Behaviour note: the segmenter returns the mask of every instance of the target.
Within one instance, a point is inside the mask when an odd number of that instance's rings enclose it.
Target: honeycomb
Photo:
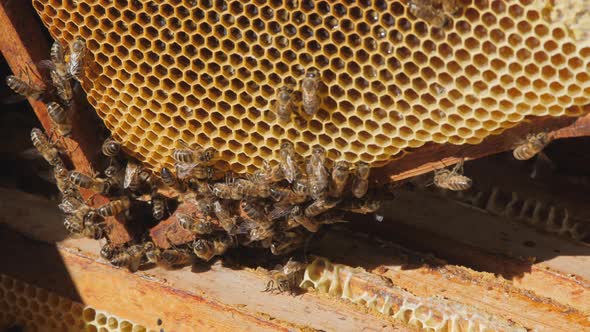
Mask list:
[[[409,148],[416,148],[428,143],[477,144],[489,135],[498,134],[531,116],[580,116],[590,100],[590,43],[576,23],[576,16],[566,15],[567,8],[553,8],[550,1],[462,1],[467,5],[440,30],[409,13],[407,1],[365,0],[354,1],[270,0],[241,1],[185,0],[149,1],[127,0],[33,0],[34,6],[53,37],[65,44],[78,36],[85,40],[90,53],[83,86],[91,103],[112,133],[130,153],[153,168],[173,166],[172,153],[182,140],[196,146],[216,148],[234,171],[252,171],[266,160],[278,160],[277,152],[282,139],[294,142],[298,153],[308,157],[312,145],[319,144],[328,149],[328,158],[353,162],[361,160],[378,167]],[[273,108],[276,90],[283,85],[298,85],[311,67],[320,71],[320,110],[313,116],[304,115],[299,101],[297,115],[287,124],[279,122]]]
[[[301,287],[314,289],[319,292],[328,294],[363,306],[425,331],[443,332],[478,331],[516,331],[523,332],[527,329],[498,317],[479,312],[475,309],[440,297],[420,298],[403,289],[394,286],[361,268],[353,268],[339,264],[335,264],[324,258],[317,258],[306,268]]]
[[[57,295],[53,293],[10,277],[0,274],[0,330],[15,326],[22,327],[25,332],[42,331],[77,332],[81,331],[94,332],[148,332],[146,328],[141,325],[133,323],[110,314]]]

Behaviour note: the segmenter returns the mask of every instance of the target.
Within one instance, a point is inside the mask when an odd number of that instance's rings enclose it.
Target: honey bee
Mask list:
[[[359,198],[363,197],[366,193],[368,189],[369,182],[370,166],[364,162],[360,161],[356,163],[355,176],[352,185],[352,192],[354,197]]]
[[[251,219],[244,219],[236,228],[235,234],[248,234],[249,242],[254,241],[260,241],[267,240],[274,236],[275,232],[273,228],[273,224],[261,224]],[[270,241],[267,245],[270,246]]]
[[[461,191],[466,190],[470,188],[472,184],[472,180],[468,177],[462,175],[463,171],[463,161],[461,161],[451,170],[446,169],[436,170],[434,174],[434,184],[438,187],[443,189],[447,189],[453,191]]]
[[[140,192],[145,189],[149,189],[150,193],[154,191],[157,185],[156,179],[146,170],[138,163],[130,160],[127,164],[125,171],[124,179],[123,183],[123,187],[129,189],[133,192]]]
[[[146,251],[153,250],[155,246],[150,242],[144,244],[138,244],[132,245],[127,248],[123,251],[115,255],[110,261],[112,265],[119,267],[127,267],[129,271],[134,272],[138,270],[141,265],[147,262]]]
[[[115,160],[111,160],[110,164],[104,171],[105,176],[111,180],[112,184],[116,184],[122,187],[122,186],[124,179],[124,173],[121,164]]]
[[[161,253],[161,251],[153,242],[149,241],[144,243],[143,248],[144,246],[145,262],[148,263],[158,263]]]
[[[173,158],[177,163],[186,164],[197,164],[210,165],[217,156],[217,151],[213,148],[208,148],[204,149],[200,147],[196,149],[192,148],[185,142],[181,140],[179,143],[185,147],[182,149],[176,149],[173,153]]]
[[[549,136],[545,131],[540,133],[527,135],[526,142],[516,147],[513,151],[513,155],[515,159],[520,160],[528,160],[532,158],[539,153],[551,142],[551,138]]]
[[[348,180],[350,173],[350,164],[346,161],[340,161],[335,163],[332,173],[331,180],[329,186],[329,195],[332,197],[340,197]]]
[[[278,119],[282,122],[286,122],[290,121],[291,117],[295,107],[293,101],[293,90],[288,87],[284,86],[277,90],[275,109]]]
[[[152,207],[152,213],[153,217],[157,220],[161,220],[165,217],[167,209],[166,197],[156,193],[154,194],[153,194],[151,199]]]
[[[179,192],[185,192],[187,189],[186,185],[182,182],[177,180],[169,169],[165,167],[163,167],[160,174],[162,181],[167,187],[175,189]]]
[[[70,49],[68,65],[68,73],[74,78],[79,81],[81,81],[83,71],[84,67],[84,60],[86,52],[86,46],[83,40],[79,38],[75,40],[70,44]]]
[[[103,154],[107,157],[113,158],[117,156],[119,154],[121,147],[121,145],[111,137],[109,137],[103,142],[101,150]]]
[[[128,210],[131,206],[131,200],[125,196],[117,200],[113,200],[105,204],[98,208],[97,212],[101,217],[105,218],[111,216],[115,216],[123,212]]]
[[[270,185],[266,182],[258,180],[254,181],[247,180],[243,179],[240,179],[235,182],[235,189],[240,196],[247,197],[255,197],[266,198],[271,195],[270,190]]]
[[[299,204],[303,203],[308,200],[307,192],[305,186],[302,191],[299,187],[292,189],[287,188],[283,188],[277,187],[279,188],[270,188],[270,197],[276,201],[282,204]]]
[[[63,204],[60,208],[64,210],[68,215],[71,219],[71,221],[78,223],[81,225],[89,225],[95,223],[97,219],[97,214],[95,210],[85,204],[78,204],[69,200],[69,203],[73,203],[69,207],[74,209],[72,211],[65,207],[69,204]]]
[[[68,233],[73,234],[80,234],[82,231],[82,223],[78,221],[72,216],[67,216],[64,220],[64,226],[66,230]]]
[[[167,249],[160,252],[157,259],[157,264],[167,269],[172,269],[176,267],[190,265],[193,261],[193,257],[189,251],[182,249]]]
[[[265,228],[272,226],[272,221],[269,217],[265,212],[263,207],[256,203],[248,201],[242,200],[240,203],[240,217],[245,220],[255,223]]]
[[[256,171],[255,176],[260,177],[264,181],[268,183],[274,183],[283,180],[285,177],[283,173],[280,165],[276,165],[272,167],[265,161],[262,168]]]
[[[55,166],[63,163],[58,151],[53,144],[50,143],[47,137],[43,132],[43,131],[37,128],[33,128],[31,131],[31,140],[33,145],[50,165]]]
[[[73,98],[73,91],[72,86],[69,79],[64,77],[60,75],[56,69],[50,69],[50,75],[53,85],[56,89],[58,95],[61,101],[67,105],[70,105]]]
[[[200,234],[210,234],[216,231],[215,225],[209,220],[205,217],[180,213],[175,213],[181,227],[193,233]]]
[[[64,195],[61,202],[58,206],[61,211],[67,214],[75,214],[79,209],[83,207],[84,203],[81,196],[79,195]]]
[[[273,237],[271,245],[270,250],[273,255],[283,255],[291,252],[303,246],[305,242],[306,238],[303,233],[303,232],[295,230],[284,232],[277,236]]]
[[[81,188],[89,189],[95,192],[103,194],[108,192],[111,187],[111,182],[107,180],[92,177],[80,172],[74,171],[70,171],[70,181],[75,185]]]
[[[9,75],[6,79],[6,84],[15,92],[20,95],[37,100],[41,99],[45,92],[45,88],[41,86],[34,84],[31,82],[26,82],[22,79],[18,77],[13,75]]]
[[[291,294],[295,293],[304,277],[305,270],[307,266],[303,263],[295,261],[291,258],[284,266],[279,266],[277,269],[270,271],[271,278],[266,287],[265,291],[272,291],[276,289],[280,292],[288,292]]]
[[[306,208],[304,212],[304,215],[309,218],[314,217],[335,207],[340,201],[339,199],[324,198],[315,201]]]
[[[194,254],[201,259],[205,261],[211,260],[214,256],[218,256],[223,254],[230,248],[234,245],[234,242],[229,236],[225,235],[223,236],[219,236],[212,238],[207,239],[203,238],[195,240],[192,245]]]
[[[286,141],[281,144],[280,153],[280,167],[283,174],[286,180],[291,183],[295,180],[299,172],[297,163],[296,158],[296,154],[293,143]]]
[[[106,180],[98,178],[94,178],[82,173],[73,170],[70,174],[70,181],[77,186],[83,188],[90,189],[98,193],[106,193],[110,190],[111,186],[110,182]]]
[[[102,257],[107,260],[110,260],[122,251],[122,248],[107,242],[106,244],[101,247],[100,253],[101,257]]]
[[[327,191],[329,176],[328,172],[325,167],[325,149],[320,146],[316,146],[312,149],[312,153],[310,159],[308,160],[307,167],[308,183],[310,195],[313,199],[320,199],[326,195]]]
[[[225,183],[218,183],[214,184],[211,188],[211,193],[215,196],[219,198],[224,199],[239,200],[243,198],[243,195],[237,190],[235,185],[235,181],[231,172],[226,174]]]
[[[304,211],[299,206],[295,206],[291,211],[288,218],[288,223],[300,225],[310,232],[314,233],[318,231],[321,225],[322,224],[313,219],[305,215]]]
[[[76,215],[71,215],[66,217],[64,221],[64,225],[66,229],[70,234],[77,235],[94,239],[98,240],[104,236],[104,230],[101,224],[96,224],[92,222],[80,222]]]
[[[216,197],[223,199],[239,200],[243,198],[243,197],[236,189],[233,184],[225,183],[217,183],[213,185],[212,192]]]
[[[53,123],[57,128],[58,132],[64,137],[68,137],[71,135],[72,127],[71,121],[69,117],[68,112],[62,106],[55,102],[52,102],[47,105],[47,112]]]
[[[355,213],[363,214],[367,214],[376,212],[381,206],[382,201],[373,199],[363,199],[361,200],[351,200],[344,203],[339,207],[340,210],[347,211]]]
[[[448,19],[443,10],[441,9],[435,8],[435,3],[440,3],[440,0],[411,0],[408,4],[410,12],[415,16],[425,21],[431,25],[436,28],[442,28],[446,23]]]
[[[212,196],[214,196],[213,189],[213,188],[207,181],[201,180],[194,178],[189,178],[188,182],[187,184],[189,189],[194,192],[201,196],[207,197]]]
[[[303,111],[309,115],[313,115],[319,110],[320,102],[320,98],[318,93],[320,80],[320,75],[318,71],[314,69],[307,70],[307,72],[301,83],[302,101]]]
[[[68,72],[67,65],[65,61],[65,54],[64,50],[62,46],[59,42],[55,41],[52,45],[50,51],[50,58],[52,65],[56,71],[59,76],[66,78],[68,77]]]
[[[232,235],[236,232],[235,228],[237,223],[237,216],[232,216],[229,209],[223,203],[219,201],[215,201],[213,204],[213,211],[215,215],[218,220],[220,225],[228,234]]]
[[[464,4],[459,0],[437,0],[438,2],[442,2],[442,7],[444,12],[450,15],[453,15],[463,8]]]

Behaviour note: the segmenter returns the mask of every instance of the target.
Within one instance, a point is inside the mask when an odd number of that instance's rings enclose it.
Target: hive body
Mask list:
[[[314,144],[325,146],[329,159],[367,162],[374,166],[381,165],[405,149],[429,143],[475,144],[518,123],[528,116],[577,116],[590,99],[589,42],[570,30],[563,19],[552,22],[551,8],[542,1],[474,1],[454,16],[443,29],[437,29],[409,14],[407,1],[366,0],[358,1],[248,1],[176,0],[162,1],[84,0],[74,1],[34,0],[33,4],[54,37],[64,43],[79,37],[85,39],[89,50],[84,85],[90,101],[113,135],[127,150],[153,168],[172,167],[172,154],[181,139],[191,144],[218,149],[229,167],[236,171],[252,171],[266,160],[277,160],[280,141],[291,140],[300,154],[308,157]],[[300,81],[310,67],[320,70],[320,110],[312,116],[305,115],[297,101],[298,114],[288,124],[280,123],[272,108],[277,89],[285,84],[300,87]]]

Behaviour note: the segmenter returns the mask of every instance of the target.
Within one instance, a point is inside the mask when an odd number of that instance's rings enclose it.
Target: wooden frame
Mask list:
[[[204,271],[193,273],[190,267],[175,271],[156,269],[131,274],[124,270],[114,268],[97,257],[98,245],[97,241],[55,238],[64,231],[60,222],[48,223],[47,215],[9,215],[20,202],[27,202],[19,211],[25,210],[33,204],[44,205],[39,211],[55,213],[55,208],[29,197],[24,199],[15,193],[4,193],[4,199],[13,205],[2,209],[3,223],[43,242],[59,241],[57,246],[38,243],[5,229],[0,230],[0,250],[19,254],[0,256],[0,272],[57,292],[70,298],[92,304],[155,329],[157,315],[165,313],[165,329],[182,330],[197,326],[226,330],[281,330],[313,328],[331,330],[407,330],[390,318],[367,312],[357,306],[333,299],[320,294],[309,293],[296,297],[261,292],[267,280],[266,274],[252,270],[234,270],[219,264],[200,266]],[[488,242],[466,241],[472,233],[468,220],[457,220],[444,226],[431,221],[416,225],[404,223],[371,226],[373,230],[388,231],[396,240],[422,242],[423,248],[454,258],[457,262],[496,272],[504,278],[455,266],[421,255],[403,250],[389,243],[374,243],[371,239],[342,231],[328,236],[330,247],[320,247],[318,253],[352,266],[363,266],[372,273],[385,276],[418,296],[442,295],[502,317],[509,317],[524,326],[541,330],[580,330],[590,328],[587,318],[590,311],[587,247],[576,247],[580,257],[558,257],[550,262],[536,263],[489,252],[496,244]],[[374,178],[379,181],[400,180],[452,164],[463,158],[473,159],[510,149],[516,140],[539,128],[549,129],[554,138],[585,136],[590,133],[590,116],[579,119],[544,118],[528,121],[498,136],[493,136],[476,146],[429,145],[402,157],[374,173]],[[28,1],[1,1],[0,6],[0,49],[15,73],[27,65],[38,74],[36,63],[46,57],[49,47]],[[91,118],[83,115],[75,119],[73,140],[65,139],[65,146],[75,167],[84,172],[90,172],[93,159],[100,149],[96,136],[83,134],[92,126]],[[44,104],[31,100],[34,111],[45,129],[50,132],[52,128]],[[408,268],[408,257],[422,265]],[[526,232],[522,231],[513,235],[518,242]],[[491,298],[481,299],[472,294],[487,294]],[[21,264],[32,260],[45,263],[41,264]],[[497,232],[502,226],[491,225]],[[355,255],[341,255],[348,251]]]

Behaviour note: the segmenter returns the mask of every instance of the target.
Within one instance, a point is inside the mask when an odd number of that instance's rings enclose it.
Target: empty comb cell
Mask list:
[[[34,7],[54,37],[65,45],[78,37],[85,39],[92,65],[87,67],[83,86],[98,114],[127,151],[153,169],[173,166],[172,152],[180,146],[180,140],[218,149],[233,171],[252,171],[266,160],[278,160],[276,152],[282,139],[292,141],[303,156],[309,156],[313,145],[322,144],[329,155],[351,162],[363,161],[375,166],[383,165],[406,148],[418,148],[427,143],[476,144],[492,134],[497,134],[532,116],[579,116],[590,99],[590,76],[587,72],[590,55],[587,27],[588,15],[576,16],[568,4],[577,5],[588,1],[560,1],[552,7],[545,1],[469,1],[440,26],[411,10],[412,1],[369,1],[338,3],[327,1],[259,1],[250,5],[237,0],[214,3],[210,1],[69,1],[33,0]],[[310,70],[317,70],[319,110],[306,113],[300,97],[302,81]],[[290,121],[282,121],[273,110],[278,88],[288,86],[295,90],[293,115]],[[154,144],[122,134],[127,132],[142,132],[144,137],[165,137]]]

